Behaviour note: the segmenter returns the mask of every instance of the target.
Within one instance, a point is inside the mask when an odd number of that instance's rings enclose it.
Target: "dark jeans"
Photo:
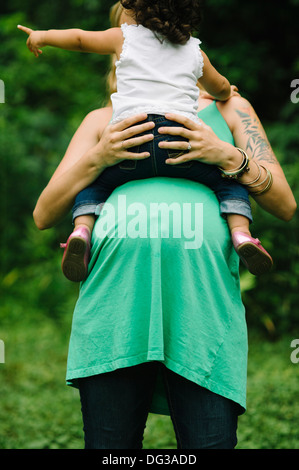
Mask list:
[[[150,152],[150,157],[143,160],[125,160],[118,164],[108,168],[99,176],[97,180],[77,195],[73,209],[73,218],[83,215],[97,213],[97,207],[106,201],[115,188],[132,180],[144,179],[156,176],[160,176],[189,179],[209,186],[215,193],[220,203],[220,209],[221,215],[234,214],[240,214],[245,216],[252,222],[251,208],[247,189],[237,182],[225,179],[221,175],[221,173],[217,167],[196,161],[191,161],[176,165],[169,165],[164,162],[168,158],[175,157],[184,152],[173,150],[160,149],[158,145],[160,141],[186,141],[185,138],[178,136],[162,135],[158,133],[158,129],[163,126],[184,127],[173,121],[166,120],[164,116],[156,115],[149,115],[147,120],[155,122],[155,128],[148,133],[154,133],[154,141],[130,149],[133,153]]]
[[[144,430],[152,398],[155,383],[158,371],[162,371],[170,411],[179,449],[233,449],[237,443],[236,433],[239,408],[237,404],[194,383],[169,370],[161,363],[154,361],[85,378],[79,379],[79,385],[85,436],[85,449],[141,449]]]

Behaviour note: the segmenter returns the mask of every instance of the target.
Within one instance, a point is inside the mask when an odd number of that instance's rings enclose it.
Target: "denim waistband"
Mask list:
[[[148,116],[146,120],[143,122],[152,121],[157,123],[168,122],[173,122],[175,121],[171,121],[164,116],[166,115],[152,114],[148,114]],[[175,122],[176,127],[185,127],[181,124],[176,122],[176,124]]]

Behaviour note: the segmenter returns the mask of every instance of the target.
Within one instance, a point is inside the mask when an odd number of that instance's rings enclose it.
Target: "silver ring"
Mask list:
[[[187,150],[190,151],[192,147],[189,141]]]
[[[121,148],[123,151],[124,147],[124,141],[122,141]]]

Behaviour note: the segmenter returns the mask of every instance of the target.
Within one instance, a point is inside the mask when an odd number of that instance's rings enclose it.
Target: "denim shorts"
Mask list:
[[[97,214],[99,209],[108,198],[115,188],[128,182],[134,180],[144,179],[157,176],[189,179],[206,185],[214,191],[220,203],[220,213],[224,217],[228,214],[237,214],[245,216],[252,222],[251,206],[247,189],[237,182],[223,178],[220,171],[216,166],[203,163],[194,160],[176,165],[169,165],[165,163],[165,159],[177,157],[185,153],[179,150],[159,149],[159,141],[186,141],[185,137],[159,134],[158,129],[162,127],[183,127],[180,123],[168,120],[163,115],[148,115],[147,120],[142,122],[153,121],[156,127],[147,132],[155,134],[153,141],[134,147],[130,151],[136,153],[149,152],[151,157],[141,160],[125,160],[107,169],[90,185],[77,195],[73,209],[73,219],[81,215]]]

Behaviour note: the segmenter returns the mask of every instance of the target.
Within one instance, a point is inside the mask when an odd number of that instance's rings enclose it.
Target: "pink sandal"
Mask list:
[[[261,242],[257,239],[255,239],[245,233],[241,232],[236,232],[232,234],[232,239],[234,247],[236,251],[242,260],[245,265],[252,274],[256,275],[260,275],[270,271],[273,265],[273,261],[271,257],[267,251],[262,247]]]
[[[64,252],[62,262],[62,270],[67,279],[74,282],[79,282],[85,279],[87,274],[90,252],[90,233],[88,229],[83,227],[79,227],[70,235],[66,243],[61,243],[59,247],[64,248]]]

